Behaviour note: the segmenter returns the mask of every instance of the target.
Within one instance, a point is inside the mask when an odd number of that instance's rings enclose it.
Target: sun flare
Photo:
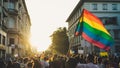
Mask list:
[[[38,52],[39,51],[44,51],[48,49],[48,48],[51,43],[51,42],[50,38],[43,38],[42,40],[38,38],[34,35],[34,37],[31,37],[30,41],[32,46],[36,48]],[[41,38],[42,38],[42,37],[41,36]]]

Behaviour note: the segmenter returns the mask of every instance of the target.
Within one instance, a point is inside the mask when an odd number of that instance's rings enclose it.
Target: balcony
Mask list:
[[[1,50],[5,50],[6,48],[4,45],[0,44],[0,48]]]
[[[3,2],[18,2],[18,0],[3,0]]]
[[[4,2],[4,7],[3,7],[5,11],[12,15],[18,15],[18,10],[14,2]]]
[[[7,27],[3,19],[1,24],[0,22],[0,27],[3,31],[7,32]]]
[[[8,8],[8,13],[12,15],[18,15],[18,11],[15,9]]]
[[[3,24],[2,27],[2,31],[3,29],[6,33],[7,32],[7,28],[6,25]]]
[[[8,14],[13,15],[18,15],[18,10],[16,9],[11,8],[7,8],[3,7],[3,8]]]
[[[9,28],[8,31],[8,33],[17,34],[19,34],[19,30],[18,32],[17,28]]]

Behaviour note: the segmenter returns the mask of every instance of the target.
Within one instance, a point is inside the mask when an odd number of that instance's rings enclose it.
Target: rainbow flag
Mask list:
[[[98,47],[102,49],[109,50],[110,49],[110,45],[111,47],[114,43],[114,40],[113,39],[109,33],[105,28],[103,24],[100,19],[87,10],[85,9],[83,9],[82,14],[76,28],[75,33],[76,36],[81,35],[84,39]]]

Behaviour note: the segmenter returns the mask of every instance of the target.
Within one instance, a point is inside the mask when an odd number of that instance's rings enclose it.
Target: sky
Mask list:
[[[60,27],[66,27],[67,29],[68,23],[66,21],[69,16],[77,4],[78,4],[79,0],[25,0],[26,2],[27,9],[30,16],[32,26],[31,24],[31,42],[32,46],[38,47],[36,48],[40,51],[47,49],[50,44],[51,44],[51,40],[50,35],[52,35],[52,33]]]

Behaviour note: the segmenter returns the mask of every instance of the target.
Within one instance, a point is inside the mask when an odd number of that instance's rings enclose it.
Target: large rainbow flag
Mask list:
[[[98,47],[102,49],[109,50],[110,49],[110,45],[111,47],[114,43],[114,40],[113,39],[109,33],[104,26],[100,19],[87,10],[85,9],[83,9],[82,14],[76,28],[75,33],[76,36],[81,35],[84,39]]]

